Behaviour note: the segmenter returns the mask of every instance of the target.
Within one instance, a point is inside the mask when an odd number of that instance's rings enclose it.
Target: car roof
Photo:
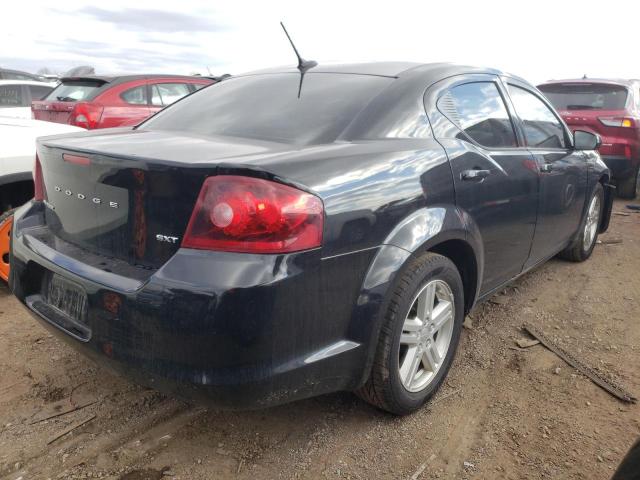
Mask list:
[[[106,83],[117,84],[132,81],[159,78],[195,79],[209,80],[207,78],[194,76],[170,74],[127,74],[125,75],[92,75],[70,76],[66,76],[59,78],[60,82],[73,81],[99,81]]]
[[[54,88],[57,82],[49,82],[30,80],[13,80],[9,79],[7,80],[0,80],[0,85],[26,85],[45,86],[49,87]]]
[[[420,63],[408,62],[371,62],[367,63],[336,64],[322,65],[318,65],[307,71],[310,73],[339,73],[396,77],[402,72],[421,65]],[[251,71],[238,76],[250,75],[254,75],[266,73],[297,73],[300,71],[294,66],[283,66]]]
[[[417,74],[435,77],[442,74],[442,78],[454,75],[472,73],[483,73],[497,75],[503,75],[519,79],[518,77],[493,68],[476,67],[444,62],[436,63],[428,63],[393,61],[387,62],[376,62],[327,65],[319,65],[308,70],[307,73],[334,73],[381,76],[395,78],[407,77]],[[253,71],[234,76],[243,76],[276,73],[300,73],[296,66],[286,66]]]
[[[634,79],[614,79],[592,78],[579,78],[577,79],[570,79],[550,80],[543,83],[539,84],[539,88],[546,85],[567,84],[604,84],[624,86],[628,87],[632,87],[640,82],[640,80]]]

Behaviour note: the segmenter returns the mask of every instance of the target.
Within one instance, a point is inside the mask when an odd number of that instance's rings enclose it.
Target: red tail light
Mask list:
[[[103,111],[103,107],[97,104],[86,102],[78,102],[75,106],[69,118],[69,124],[88,129],[95,129],[99,124]]]
[[[39,201],[43,201],[46,197],[46,192],[43,179],[41,164],[36,153],[35,165],[33,170],[34,192],[34,200]]]
[[[599,117],[598,119],[603,125],[611,127],[615,127],[632,128],[636,126],[636,119],[628,117]]]
[[[318,197],[286,185],[266,180],[249,177],[222,175],[206,178],[202,188],[182,242],[182,247],[201,249],[253,253],[286,253],[319,247],[322,242],[323,220],[323,203]]]

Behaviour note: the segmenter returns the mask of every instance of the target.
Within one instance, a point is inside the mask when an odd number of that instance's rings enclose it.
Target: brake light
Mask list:
[[[207,177],[201,190],[182,242],[182,247],[201,249],[251,253],[286,253],[319,247],[322,242],[323,220],[324,211],[322,202],[318,197],[292,187],[271,181],[256,178],[230,175]]]
[[[43,201],[46,197],[46,190],[44,184],[41,164],[36,153],[36,157],[33,171],[34,191],[34,201]]]
[[[628,117],[599,117],[598,119],[603,125],[611,127],[615,127],[632,128],[636,126],[636,119]]]
[[[71,113],[68,123],[80,127],[87,129],[95,129],[99,124],[103,111],[103,107],[100,105],[88,102],[80,102],[75,105]]]

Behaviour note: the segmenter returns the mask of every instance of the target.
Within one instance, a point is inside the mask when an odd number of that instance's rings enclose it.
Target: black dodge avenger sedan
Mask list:
[[[16,212],[12,238],[10,286],[17,297],[39,321],[84,353],[145,385],[225,407],[258,408],[339,390],[353,390],[372,404],[395,414],[406,414],[420,407],[439,387],[452,364],[465,314],[516,277],[558,254],[571,261],[586,261],[609,221],[612,200],[607,169],[596,152],[599,137],[583,131],[572,134],[544,97],[525,80],[494,70],[441,64],[374,63],[259,72],[231,78],[187,96],[135,128],[104,130],[38,139],[35,170],[36,198]]]

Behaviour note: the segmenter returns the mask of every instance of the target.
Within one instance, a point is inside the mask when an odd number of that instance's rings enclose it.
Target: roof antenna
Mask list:
[[[301,74],[298,92],[298,98],[300,98],[302,83],[304,78],[304,74],[310,69],[318,65],[317,61],[311,60],[306,60],[301,57],[297,49],[284,25],[281,20],[280,24],[292,47],[298,60],[298,64],[297,67]]]

